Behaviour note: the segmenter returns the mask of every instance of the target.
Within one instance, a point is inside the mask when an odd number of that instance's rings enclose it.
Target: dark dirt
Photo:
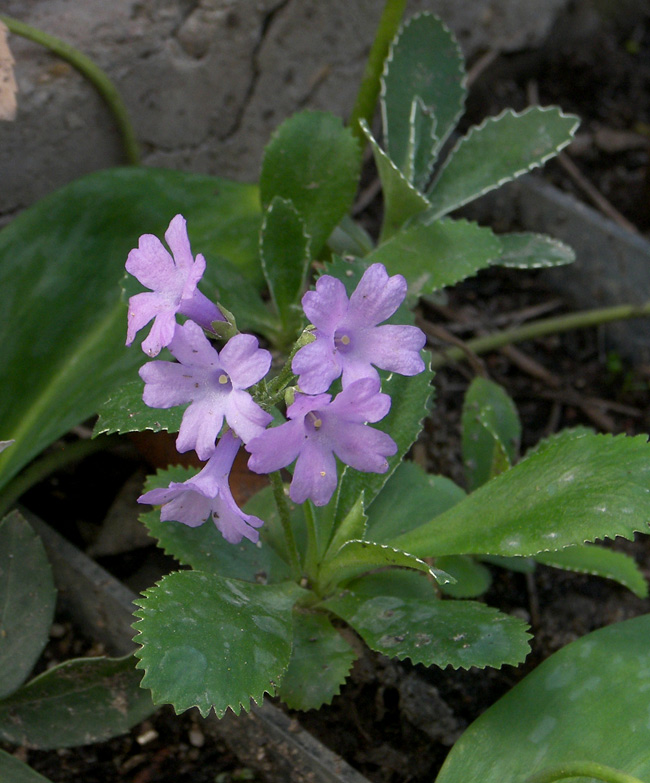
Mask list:
[[[530,578],[494,567],[494,583],[484,600],[530,621],[535,635],[532,652],[523,667],[459,672],[397,664],[372,653],[359,661],[342,693],[329,707],[303,715],[300,721],[371,780],[383,783],[431,783],[450,746],[463,728],[549,654],[593,629],[648,611],[649,603],[605,580],[540,567]],[[582,173],[641,233],[650,230],[650,193],[648,163],[650,136],[650,11],[594,25],[594,17],[560,23],[546,45],[537,51],[497,56],[474,80],[465,124],[471,124],[508,106],[522,110],[536,94],[542,104],[555,103],[583,117],[580,136],[568,152]],[[516,402],[523,424],[523,451],[557,429],[584,424],[603,431],[631,434],[650,431],[650,367],[627,367],[616,354],[604,352],[597,329],[541,339],[483,357],[481,371],[506,388]],[[200,720],[192,713],[177,717],[166,708],[130,734],[108,743],[57,752],[15,751],[56,783],[129,781],[136,783],[222,782],[253,779],[229,752],[202,733]],[[442,326],[459,340],[565,310],[567,305],[544,284],[544,274],[492,270],[455,288],[444,305],[426,301],[419,310],[423,322]],[[46,519],[60,519],[67,535],[84,547],[101,523],[111,501],[104,476],[114,476],[113,489],[138,468],[138,459],[128,445],[56,475],[23,500]],[[463,483],[459,430],[461,397],[477,368],[461,363],[438,371],[435,383],[437,403],[411,456],[429,469]],[[633,555],[650,578],[650,538],[641,536],[637,542],[615,542],[615,546]],[[583,199],[583,189],[559,162],[549,164],[544,176]],[[47,653],[55,658],[76,654],[78,643],[66,631]],[[140,565],[146,549],[104,562],[121,567],[121,576]],[[434,350],[445,348],[441,341],[431,339]],[[87,497],[95,499],[89,516]],[[372,208],[365,214],[372,223]]]

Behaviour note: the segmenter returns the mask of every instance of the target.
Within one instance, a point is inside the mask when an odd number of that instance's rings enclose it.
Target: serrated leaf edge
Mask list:
[[[450,27],[437,15],[426,11],[422,11],[413,15],[404,23],[400,27],[391,44],[380,79],[380,104],[382,124],[384,131],[384,144],[388,148],[388,127],[386,115],[386,84],[385,79],[394,56],[394,50],[405,29],[422,17],[432,18],[438,22],[455,46],[458,56],[459,72],[461,76],[461,85],[465,91],[462,105],[443,137],[438,137],[437,146],[434,146],[432,164],[434,163],[436,155],[457,124],[465,109],[465,98],[467,94],[467,74],[465,68],[465,59],[457,39]],[[434,110],[434,106],[427,106],[428,110]]]
[[[536,239],[540,239],[549,244],[567,251],[572,258],[563,263],[545,262],[530,264],[518,264],[515,262],[504,262],[502,257],[490,263],[494,266],[502,266],[506,268],[521,269],[554,268],[575,262],[576,258],[576,254],[573,248],[567,244],[556,238],[548,235],[536,232],[508,232],[505,236],[523,237],[528,236]]]
[[[437,212],[433,209],[430,215],[426,217],[426,222],[431,222],[499,187],[543,165],[570,144],[580,123],[579,118],[575,115],[564,112],[560,107],[553,105],[540,107],[533,104],[520,112],[507,108],[496,115],[485,118],[480,124],[472,126],[464,137],[459,138],[452,148],[427,192],[428,197],[435,192],[436,185],[459,148],[489,124],[497,122],[507,115],[518,118],[525,116],[534,111],[539,111],[545,113],[555,111],[559,112],[559,118],[574,119],[574,126],[568,133],[569,137],[544,156],[519,169],[507,176],[500,179],[462,201],[453,205],[442,208]]]

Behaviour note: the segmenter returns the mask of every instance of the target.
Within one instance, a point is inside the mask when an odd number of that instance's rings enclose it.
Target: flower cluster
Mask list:
[[[153,319],[152,329],[141,345],[151,358],[166,346],[176,361],[154,360],[141,367],[140,375],[145,383],[143,399],[148,406],[161,409],[186,404],[176,444],[180,453],[194,449],[200,459],[208,462],[198,474],[184,483],[173,482],[167,489],[154,489],[139,497],[140,502],[162,506],[161,518],[197,527],[211,517],[226,540],[236,544],[244,537],[257,542],[262,521],[236,507],[227,479],[240,444],[250,453],[249,468],[258,473],[268,473],[295,464],[289,495],[297,504],[309,499],[319,506],[329,503],[337,484],[336,458],[359,471],[382,473],[388,469],[387,458],[398,451],[389,435],[366,425],[380,421],[390,410],[391,398],[382,392],[377,368],[411,376],[425,369],[420,354],[426,338],[417,327],[381,324],[396,312],[406,295],[406,283],[402,275],[389,276],[381,263],[369,266],[349,299],[340,280],[324,274],[302,300],[303,310],[311,323],[314,340],[297,351],[290,366],[298,381],[293,403],[287,407],[287,421],[267,430],[273,417],[255,402],[248,390],[264,378],[271,367],[271,356],[252,335],[236,334],[217,352],[206,335],[222,317],[220,309],[196,288],[206,266],[201,254],[193,258],[183,216],[175,216],[165,234],[172,256],[153,235],[144,235],[128,257],[126,269],[151,291],[132,296],[129,302],[127,345],[132,343],[137,332]],[[333,400],[328,388],[340,376],[342,390]],[[177,314],[188,318],[183,324],[177,322]]]

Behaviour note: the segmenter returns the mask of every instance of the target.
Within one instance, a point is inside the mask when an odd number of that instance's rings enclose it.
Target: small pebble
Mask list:
[[[190,743],[193,747],[197,748],[201,748],[205,743],[205,737],[202,731],[198,726],[194,726],[189,730],[188,735]]]

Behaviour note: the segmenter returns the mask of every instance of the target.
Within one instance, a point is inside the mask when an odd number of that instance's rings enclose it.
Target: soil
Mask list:
[[[380,783],[431,783],[450,747],[467,725],[549,654],[593,629],[648,611],[650,605],[611,582],[541,567],[530,577],[493,567],[493,584],[483,600],[530,621],[535,635],[532,652],[523,667],[494,670],[452,671],[404,665],[368,652],[355,666],[348,684],[330,706],[298,716],[301,722],[371,780]],[[479,63],[464,122],[471,124],[507,106],[522,110],[536,91],[542,104],[555,103],[584,117],[579,140],[569,151],[582,173],[641,233],[650,231],[648,148],[650,140],[650,12],[641,11],[632,19],[608,19],[594,27],[566,24],[538,51],[497,56],[489,65]],[[650,431],[650,366],[627,367],[616,354],[603,352],[597,329],[541,339],[483,357],[480,368],[463,363],[441,369],[436,376],[436,405],[411,456],[429,470],[463,482],[459,429],[461,396],[477,369],[505,387],[516,402],[523,424],[522,452],[557,429],[584,424],[602,431],[633,434]],[[254,780],[254,773],[242,767],[227,749],[205,734],[193,710],[180,717],[165,708],[125,737],[84,748],[45,753],[19,748],[15,752],[56,783],[80,779],[90,783],[155,783]],[[544,274],[490,270],[454,289],[444,304],[430,299],[422,303],[419,314],[423,327],[443,328],[459,341],[546,314],[558,314],[568,307],[544,282]],[[96,536],[114,493],[142,465],[131,445],[126,444],[53,476],[22,500],[85,549]],[[59,618],[42,666],[81,651],[64,620]],[[151,561],[152,550],[144,548],[100,561],[123,577]],[[618,541],[613,545],[634,556],[648,578],[650,574],[650,537],[641,537],[635,542]],[[559,163],[551,163],[544,171],[553,182],[583,198],[583,190]],[[433,350],[444,350],[443,340],[431,338]],[[372,224],[372,205],[363,218]]]

